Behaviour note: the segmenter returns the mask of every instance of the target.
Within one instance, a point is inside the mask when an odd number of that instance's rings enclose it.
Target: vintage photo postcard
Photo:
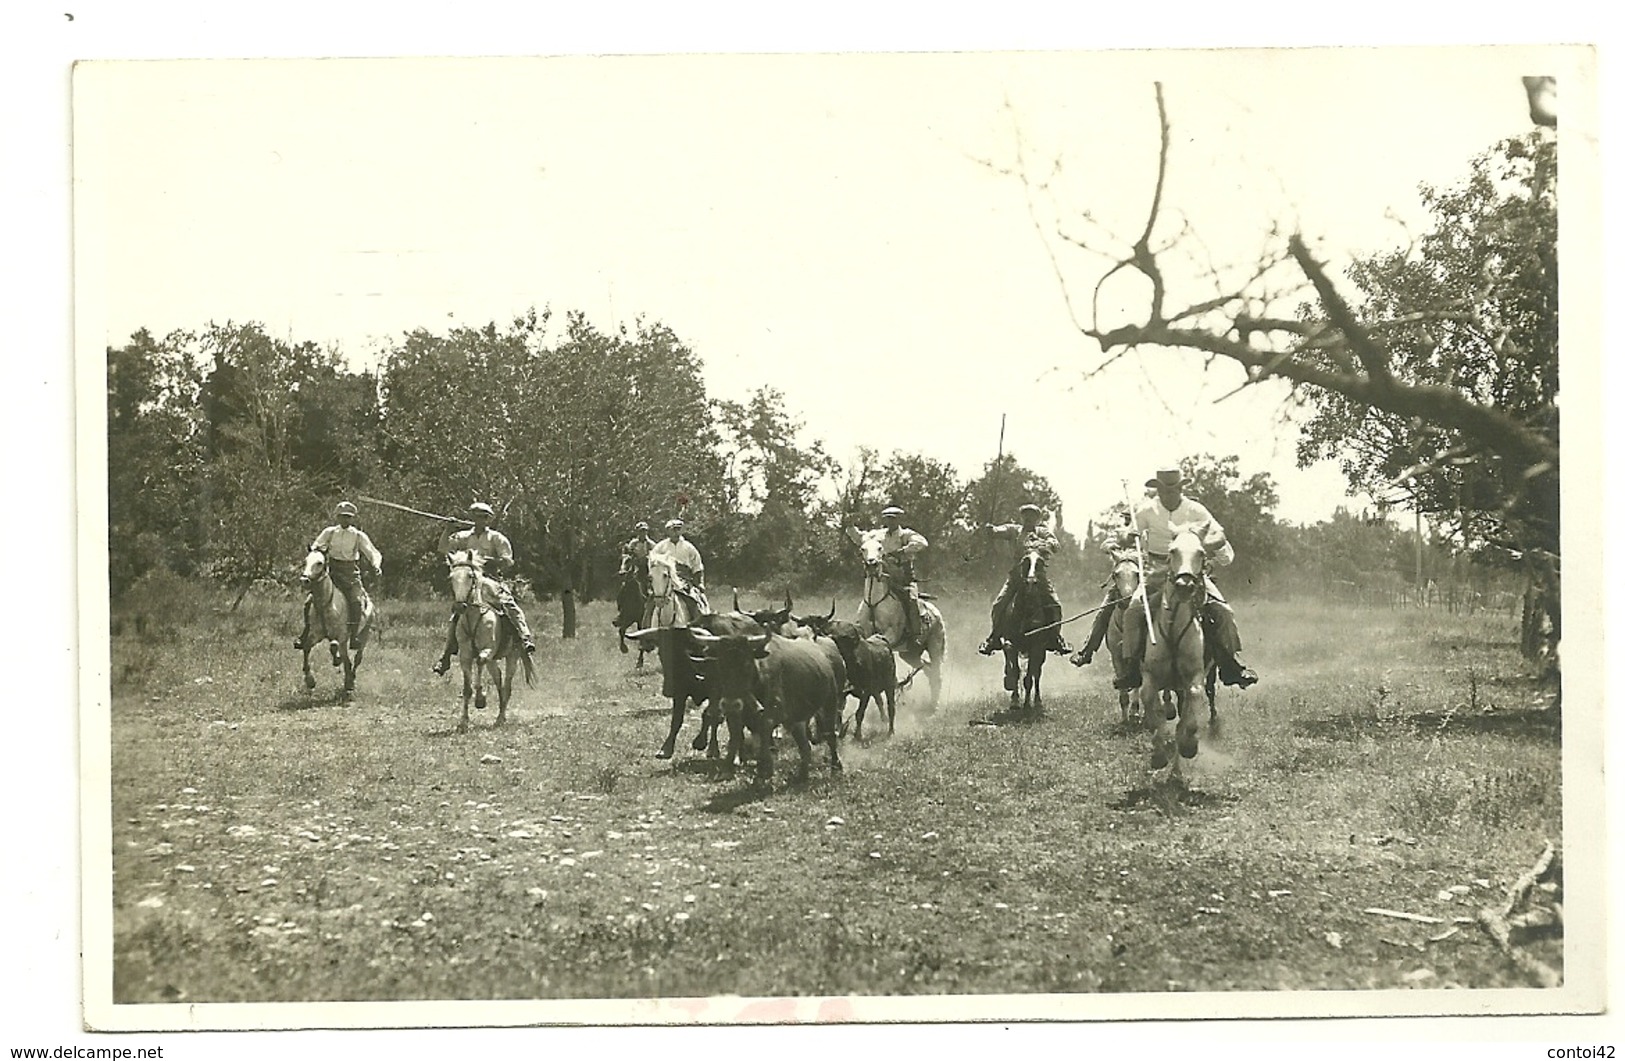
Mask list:
[[[705,1024],[1046,1022],[1597,1013],[1605,1002],[1605,889],[1600,158],[1595,50],[1539,46],[84,60],[71,74],[84,1019],[91,1031]]]

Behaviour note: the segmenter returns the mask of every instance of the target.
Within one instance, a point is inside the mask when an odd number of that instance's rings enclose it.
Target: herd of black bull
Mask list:
[[[805,777],[811,763],[814,738],[827,744],[831,771],[842,770],[838,752],[842,711],[848,694],[858,698],[854,734],[861,737],[863,717],[871,700],[885,707],[889,732],[894,731],[897,684],[893,651],[882,636],[862,637],[854,623],[835,620],[832,615],[795,617],[788,603],[782,609],[702,615],[689,625],[629,631],[625,636],[656,649],[662,670],[663,694],[673,701],[670,729],[657,757],[672,758],[689,701],[705,705],[699,733],[691,746],[731,765],[740,761],[746,729],[756,741],[757,780],[770,779],[774,770],[772,734],[780,726],[795,740],[801,757],[799,775]],[[725,721],[728,731],[726,753],[719,753],[717,731]]]

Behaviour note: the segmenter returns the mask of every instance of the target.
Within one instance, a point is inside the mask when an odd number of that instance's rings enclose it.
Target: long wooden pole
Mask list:
[[[377,505],[444,522],[464,526],[473,526],[472,521],[445,516],[413,508],[400,504],[360,495],[357,500],[364,503]]]
[[[1148,580],[1149,576],[1142,543],[1133,519],[1134,511],[1132,497],[1129,491],[1128,482],[1125,478],[1122,483],[1127,511],[1131,526],[1141,573],[1140,593],[1147,624],[1147,634],[1150,645],[1156,645],[1154,626],[1149,606]]]

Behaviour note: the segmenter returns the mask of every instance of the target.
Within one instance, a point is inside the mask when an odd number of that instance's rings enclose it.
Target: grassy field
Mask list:
[[[1207,734],[1179,799],[1147,786],[1148,737],[1119,730],[1107,663],[1077,671],[1054,656],[1046,672],[1047,714],[1030,725],[970,726],[1003,706],[999,663],[974,655],[986,607],[950,605],[945,701],[927,717],[916,689],[901,702],[897,736],[846,743],[844,776],[831,777],[819,752],[810,781],[761,790],[687,750],[693,715],[671,763],[653,759],[668,718],[653,659],[641,674],[616,650],[605,604],[585,607],[580,639],[560,642],[551,606],[531,605],[541,636],[538,687],[517,689],[508,726],[493,728],[494,706],[457,736],[458,680],[433,678],[444,605],[383,601],[384,629],[360,672],[356,702],[340,706],[331,669],[312,698],[300,688],[293,599],[251,595],[237,612],[199,596],[207,623],[177,628],[159,619],[159,597],[114,608],[112,730],[113,998],[119,1002],[560,998],[1529,986],[1474,925],[1434,942],[1442,928],[1362,914],[1373,906],[1452,918],[1493,902],[1562,826],[1558,713],[1518,672],[1510,617],[1268,603],[1237,608],[1262,683],[1244,694],[1221,692],[1222,729]],[[1560,968],[1561,944],[1540,955]]]

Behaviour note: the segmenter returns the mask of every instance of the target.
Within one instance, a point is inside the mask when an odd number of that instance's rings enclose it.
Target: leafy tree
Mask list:
[[[1387,371],[1405,386],[1448,388],[1515,421],[1557,448],[1558,326],[1556,172],[1555,142],[1548,136],[1533,134],[1505,142],[1471,162],[1469,177],[1459,188],[1421,190],[1434,224],[1415,247],[1380,254],[1354,264],[1348,274],[1363,329],[1383,343]],[[1301,462],[1335,457],[1352,483],[1380,496],[1400,482],[1424,514],[1447,518],[1471,540],[1501,541],[1556,553],[1559,543],[1556,470],[1536,471],[1460,426],[1404,415],[1333,391],[1313,395],[1314,413],[1298,446]],[[1332,323],[1317,313],[1311,319],[1328,328]]]
[[[322,458],[323,470],[300,466],[303,396],[314,380],[335,381],[341,374],[337,353],[310,344],[273,339],[258,323],[212,323],[199,335],[175,335],[193,361],[208,366],[199,389],[203,446],[207,461],[198,480],[195,501],[205,543],[205,571],[238,591],[234,608],[254,581],[286,573],[299,542],[307,543],[326,517],[343,479],[329,459]]]
[[[775,580],[787,583],[805,581],[812,565],[815,514],[820,510],[819,489],[839,473],[839,466],[818,441],[802,441],[803,424],[786,409],[783,394],[772,387],[761,387],[744,402],[719,401],[714,404],[726,474],[728,504],[727,517],[717,529],[722,532],[714,543],[718,568],[736,582],[747,584]]]
[[[982,475],[967,484],[963,508],[965,528],[944,540],[944,552],[958,557],[963,572],[978,586],[997,586],[1004,578],[1013,558],[1010,545],[982,533],[983,525],[1015,522],[1019,505],[1029,502],[1039,505],[1055,520],[1060,547],[1048,566],[1052,580],[1061,581],[1075,576],[1080,569],[1081,550],[1076,539],[1064,527],[1060,497],[1044,477],[1021,465],[1013,454],[1007,453],[985,464]]]
[[[615,567],[617,548],[635,521],[692,504],[702,516],[713,518],[723,509],[721,474],[698,359],[666,326],[639,321],[635,331],[609,335],[596,330],[581,313],[569,313],[558,341],[548,340],[549,315],[532,311],[501,331],[494,325],[454,329],[443,337],[415,331],[387,357],[383,373],[385,462],[413,468],[401,486],[441,511],[461,512],[475,497],[487,500],[498,511],[501,528],[514,542],[519,570],[542,592],[559,592],[563,610],[562,633],[574,637],[576,602],[602,593]]]
[[[122,348],[107,350],[107,439],[109,579],[114,596],[124,591],[138,578],[157,567],[188,575],[194,572],[200,548],[200,528],[195,518],[193,485],[199,479],[203,455],[198,444],[197,400],[202,378],[197,368],[174,343],[160,342],[142,328]]]

